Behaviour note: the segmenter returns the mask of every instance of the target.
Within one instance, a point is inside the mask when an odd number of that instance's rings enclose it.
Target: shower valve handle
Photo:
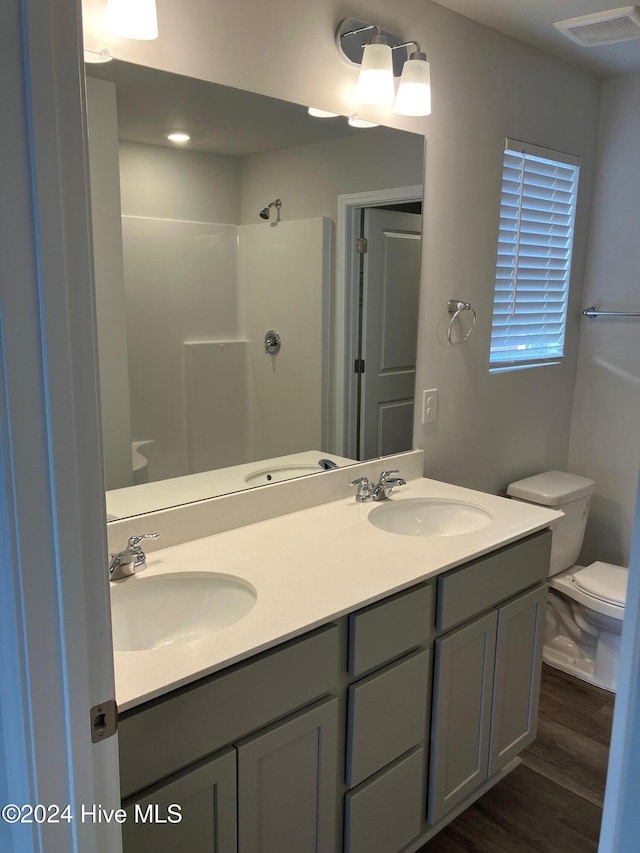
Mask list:
[[[271,329],[266,332],[264,340],[265,349],[265,353],[270,354],[274,354],[278,353],[281,347],[281,337],[278,331],[274,329]]]

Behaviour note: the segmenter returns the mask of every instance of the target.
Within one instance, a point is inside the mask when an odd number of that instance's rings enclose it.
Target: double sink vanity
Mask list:
[[[260,853],[393,853],[415,850],[517,764],[517,755],[535,736],[544,613],[552,524],[557,512],[421,478],[422,454],[406,454],[406,482],[384,500],[356,502],[349,482],[360,475],[379,476],[383,462],[371,462],[294,482],[261,487],[244,499],[254,506],[254,522],[183,542],[178,532],[189,506],[109,525],[111,541],[164,526],[171,547],[149,548],[146,567],[133,576],[111,583],[122,795],[125,808],[180,806],[181,822],[164,824],[129,821],[123,826],[124,853],[155,850],[183,852]],[[197,509],[203,517],[237,512],[223,497]],[[296,489],[306,508],[280,515],[266,505],[290,500]]]

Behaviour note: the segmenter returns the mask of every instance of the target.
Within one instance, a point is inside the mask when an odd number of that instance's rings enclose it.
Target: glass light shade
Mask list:
[[[158,38],[157,14],[155,0],[108,0],[105,19],[106,25],[111,31],[124,38],[140,40],[152,40]]]
[[[363,57],[355,95],[357,101],[364,104],[387,105],[393,104],[395,93],[392,63],[392,52],[389,45],[375,42],[364,47]]]
[[[340,115],[339,113],[332,112],[312,107],[308,107],[308,114],[313,117],[322,118],[331,118],[336,117]]]
[[[430,64],[424,59],[409,59],[404,64],[394,108],[395,113],[408,116],[426,116],[431,114]]]
[[[379,126],[377,123],[371,122],[360,118],[354,114],[348,118],[348,124],[353,127],[358,128],[370,128]]]

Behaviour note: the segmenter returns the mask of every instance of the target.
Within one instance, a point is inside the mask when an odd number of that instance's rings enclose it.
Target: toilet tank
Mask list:
[[[508,486],[507,495],[517,500],[548,507],[564,512],[564,517],[551,524],[553,536],[551,554],[550,575],[554,575],[570,567],[576,563],[581,549],[592,495],[595,489],[595,483],[590,479],[560,471],[551,471],[517,481]]]

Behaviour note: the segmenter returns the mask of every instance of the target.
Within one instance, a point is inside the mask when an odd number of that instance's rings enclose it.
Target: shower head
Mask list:
[[[272,202],[259,213],[260,217],[265,220],[269,220],[271,215],[271,208],[275,207],[278,212],[281,207],[281,199],[276,199]]]

